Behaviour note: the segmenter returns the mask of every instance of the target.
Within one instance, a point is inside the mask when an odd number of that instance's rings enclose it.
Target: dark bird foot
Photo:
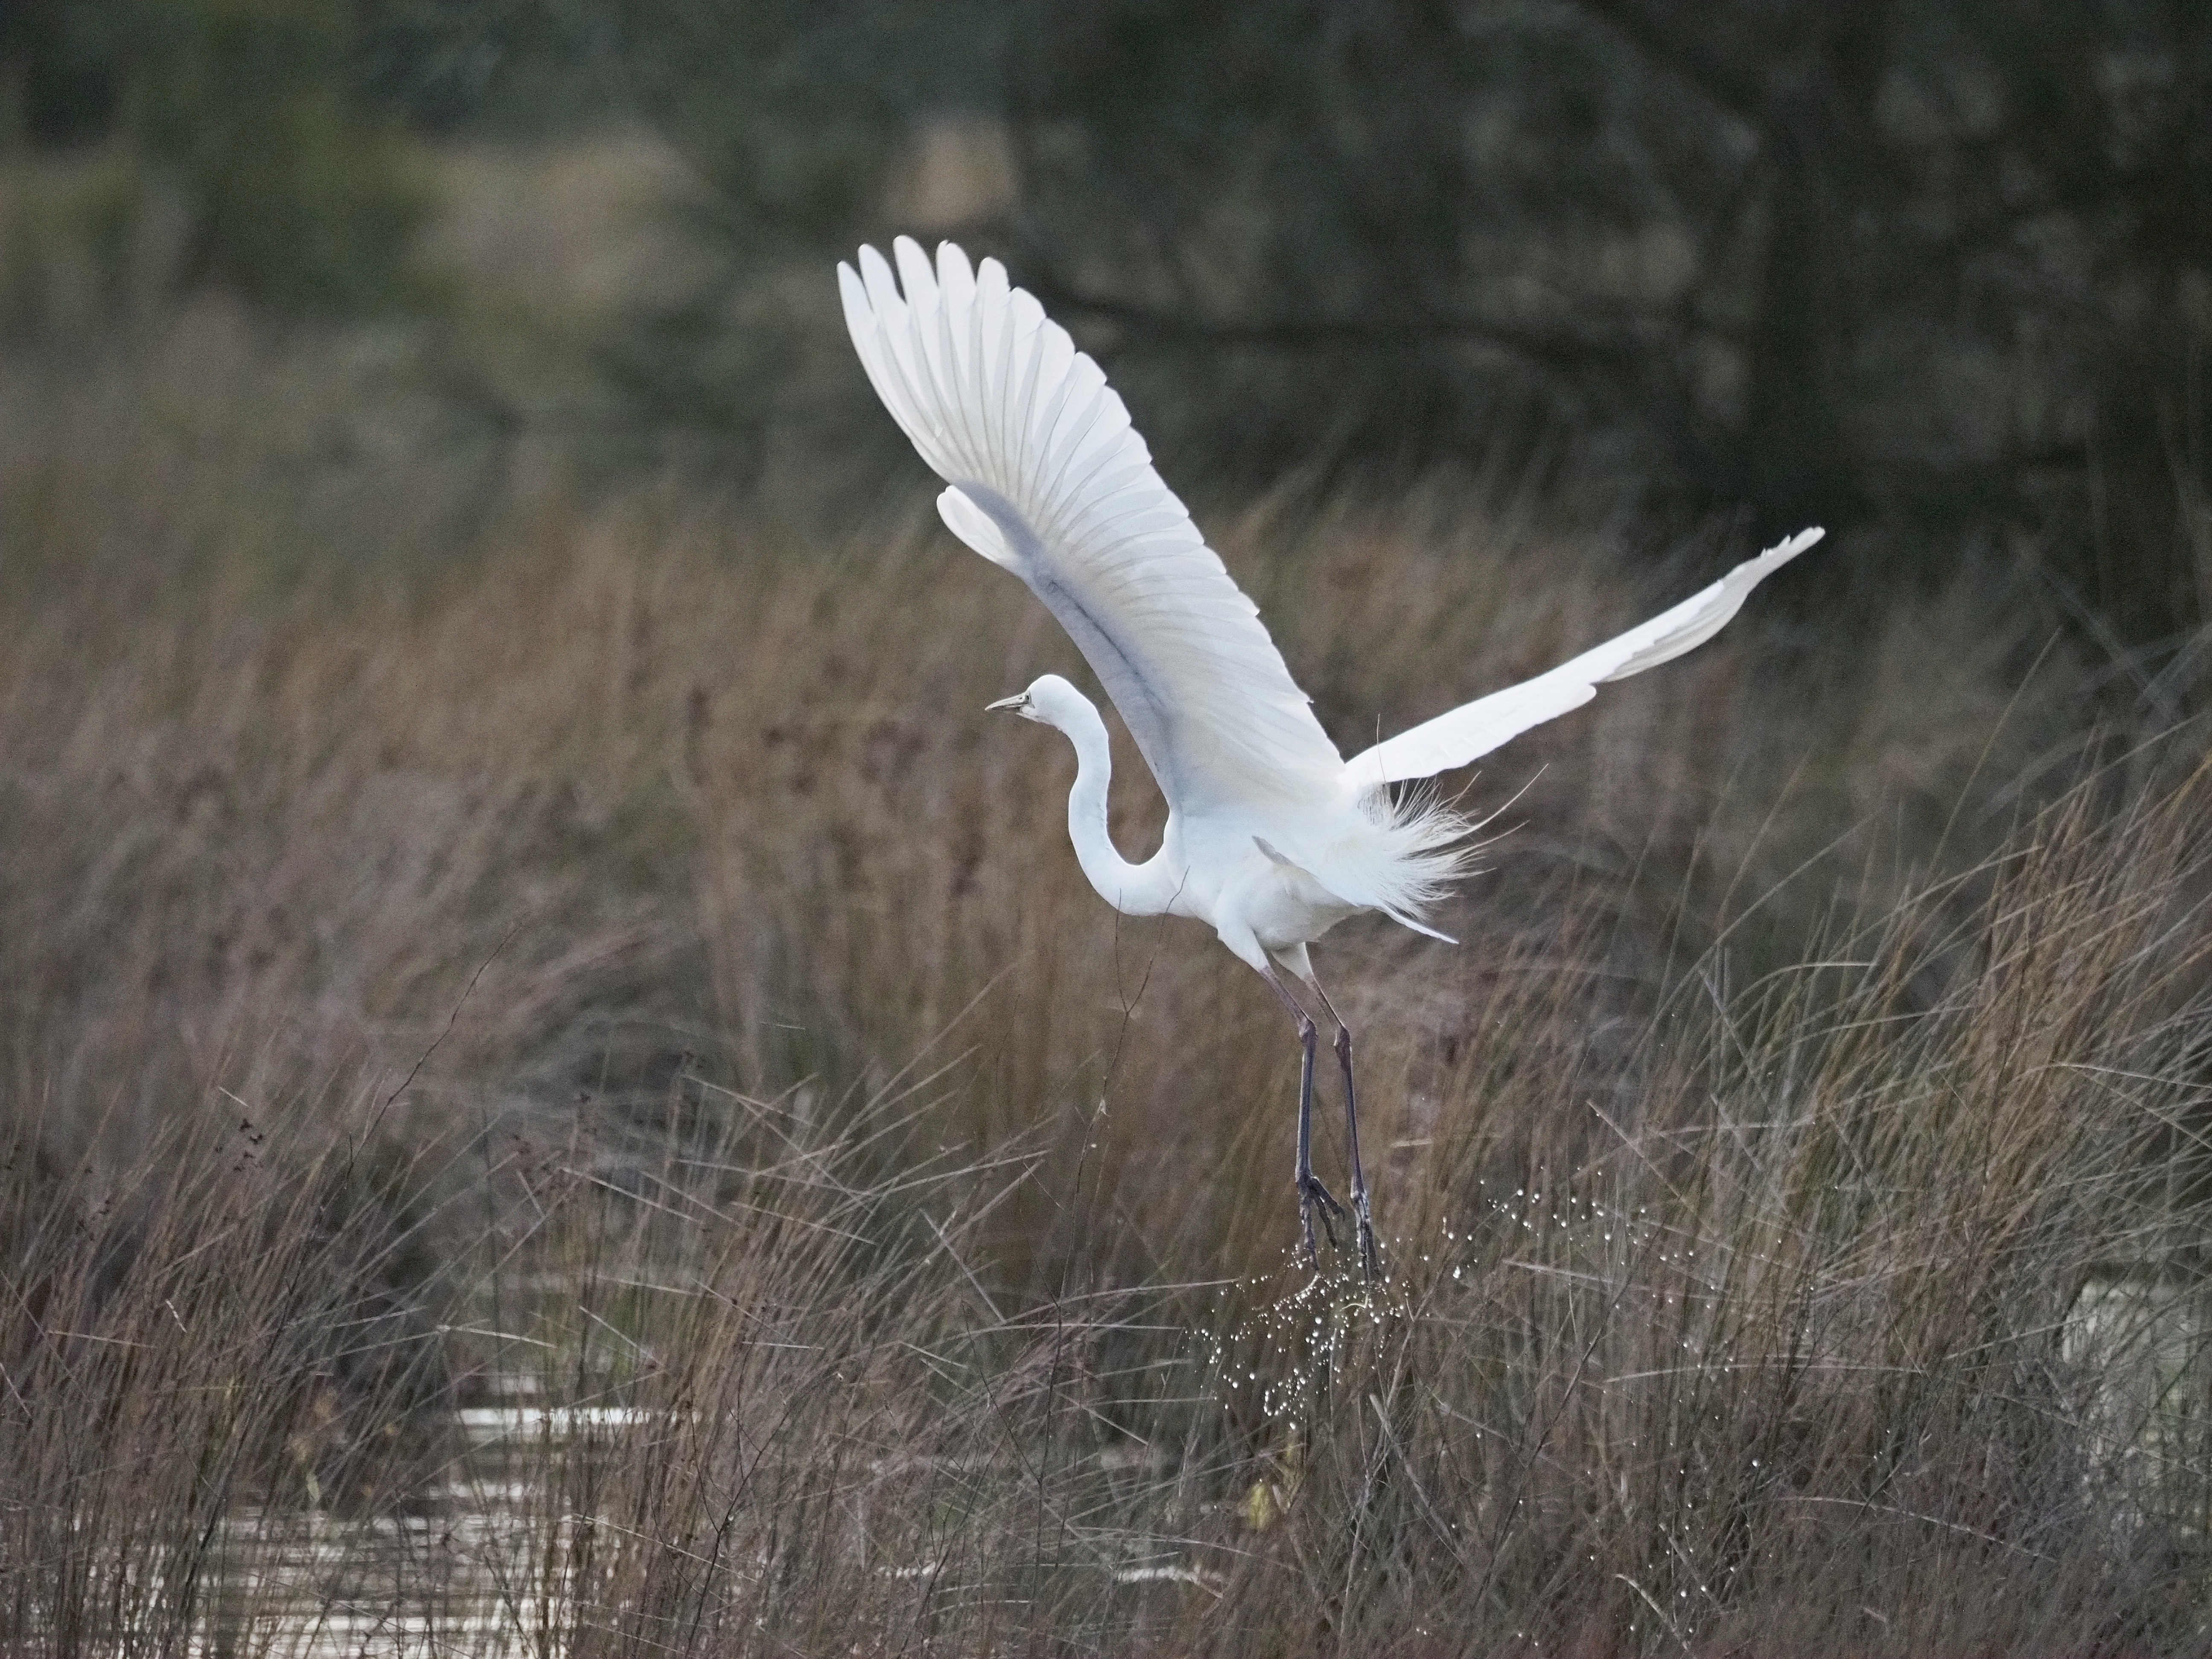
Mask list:
[[[1316,1176],[1308,1174],[1298,1181],[1304,1245],[1310,1266],[1318,1269],[1318,1253],[1315,1231],[1315,1218],[1318,1213],[1322,1228],[1333,1249],[1340,1247],[1334,1228],[1335,1219],[1348,1218],[1348,1212]]]
[[[1381,1281],[1382,1274],[1379,1248],[1372,1225],[1366,1196],[1364,1192],[1357,1195],[1355,1201],[1358,1239],[1364,1280],[1370,1287]]]

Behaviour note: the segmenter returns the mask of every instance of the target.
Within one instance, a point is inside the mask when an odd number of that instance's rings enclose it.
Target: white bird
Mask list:
[[[1425,915],[1466,866],[1467,821],[1427,796],[1395,799],[1387,787],[1464,766],[1524,731],[1589,702],[1597,687],[1686,653],[1721,629],[1758,583],[1822,537],[1817,527],[1790,538],[1679,605],[1534,678],[1458,707],[1345,761],[1311,711],[1256,612],[1164,482],[1101,369],[991,258],[975,268],[959,246],[941,243],[933,269],[921,248],[904,236],[893,244],[898,275],[872,246],[838,270],[846,320],[870,383],[922,458],[949,485],[937,499],[943,521],[968,546],[1022,580],[1062,623],[1117,708],[1170,807],[1158,851],[1139,865],[1125,860],[1108,835],[1109,738],[1097,709],[1076,687],[1053,673],[991,706],[1056,727],[1073,743],[1078,765],[1068,802],[1069,833],[1082,871],[1105,901],[1128,915],[1176,915],[1203,921],[1269,985],[1295,1019],[1302,1050],[1295,1176],[1304,1249],[1316,1261],[1315,1214],[1331,1237],[1346,1210],[1312,1172],[1310,1121],[1317,1025],[1277,969],[1304,982],[1334,1024],[1346,1103],[1351,1205],[1365,1274],[1380,1272],[1368,1193],[1360,1163],[1350,1033],[1314,975],[1307,947],[1344,918],[1371,910],[1438,939]]]

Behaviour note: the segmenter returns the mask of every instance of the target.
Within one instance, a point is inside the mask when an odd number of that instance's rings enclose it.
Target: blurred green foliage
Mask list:
[[[1515,404],[1607,451],[1654,486],[1653,503],[1696,514],[1747,502],[1765,536],[1810,521],[1881,531],[1900,545],[1893,572],[1978,538],[2033,550],[2059,597],[2124,653],[2168,651],[2208,620],[2207,458],[2197,422],[2212,319],[2212,8],[2155,0],[1725,1],[1502,0],[1180,8],[1156,0],[1040,9],[1029,46],[1007,56],[1023,190],[1004,239],[1047,301],[1174,367],[1212,361],[1224,439],[1266,459],[1334,441],[1427,455],[1476,445]]]
[[[364,96],[355,78],[360,23],[347,0],[33,0],[3,34],[19,131],[32,138],[103,155],[83,195],[48,201],[46,229],[64,240],[70,206],[82,210],[80,311],[112,315],[99,296],[119,297],[143,288],[149,258],[169,289],[217,283],[283,313],[346,313],[402,303],[418,294],[409,264],[410,240],[434,203],[428,180],[399,121]]]
[[[2212,465],[2202,425],[2212,318],[2212,7],[2182,0],[27,0],[0,28],[23,126],[51,143],[104,134],[134,149],[188,204],[182,268],[294,308],[364,307],[404,291],[404,246],[424,201],[398,129],[546,131],[613,119],[649,125],[681,149],[701,189],[686,210],[713,272],[683,303],[642,305],[601,361],[635,430],[694,434],[724,459],[881,426],[843,352],[826,266],[860,240],[909,229],[997,252],[1108,364],[1159,446],[1213,476],[1414,469],[1474,456],[1512,475],[1565,454],[1575,476],[1628,480],[1660,536],[1747,510],[1760,537],[1820,520],[1855,538],[1893,586],[1973,558],[2033,579],[2157,714],[2176,717],[2201,701],[2212,599]],[[953,200],[916,185],[934,139],[959,120],[995,138],[1009,185]]]
[[[2124,693],[2174,719],[2201,701],[2212,599],[2212,465],[2201,421],[2212,325],[2212,9],[2185,0],[1280,0],[1199,7],[1150,0],[969,7],[644,0],[617,46],[639,110],[684,145],[718,186],[729,270],[813,271],[860,239],[907,228],[994,250],[1103,357],[1164,450],[1262,476],[1322,459],[1364,471],[1507,452],[1510,471],[1548,452],[1634,483],[1653,522],[1679,529],[1746,507],[1762,538],[1814,521],[1852,532],[1888,586],[1947,574],[1963,556],[2023,572],[2113,660]],[[976,216],[920,215],[898,169],[948,109],[969,109],[1002,127],[1017,187]],[[725,306],[720,339],[792,322]]]

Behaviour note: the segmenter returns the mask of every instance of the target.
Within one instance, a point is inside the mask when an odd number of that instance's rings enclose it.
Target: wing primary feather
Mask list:
[[[986,404],[990,441],[994,453],[1018,465],[1019,443],[1015,381],[1021,344],[1003,267],[990,260],[979,277],[986,368]]]
[[[903,317],[915,363],[918,406],[928,421],[941,458],[965,470],[969,459],[963,452],[955,420],[958,406],[957,389],[945,360],[943,307],[933,274],[916,242],[902,236],[894,240],[893,252],[904,295]]]
[[[983,361],[984,334],[977,324],[978,295],[973,272],[962,249],[950,240],[939,243],[937,262],[940,298],[939,309],[954,395],[953,409],[968,442],[969,465],[978,468],[994,451],[988,437],[989,409]]]
[[[1477,759],[1522,732],[1592,700],[1597,685],[1643,672],[1693,649],[1725,627],[1758,583],[1820,540],[1825,532],[1816,526],[1799,532],[1730,571],[1721,580],[1637,627],[1537,677],[1455,708],[1355,756],[1346,765],[1346,781],[1356,791],[1373,790],[1387,783],[1428,777]]]
[[[1010,426],[1014,434],[1013,463],[1017,474],[1026,474],[1034,463],[1036,447],[1036,404],[1046,356],[1045,320],[1040,305],[1024,290],[1012,289],[1009,302],[1016,331],[1015,351],[1019,386],[1010,410]]]

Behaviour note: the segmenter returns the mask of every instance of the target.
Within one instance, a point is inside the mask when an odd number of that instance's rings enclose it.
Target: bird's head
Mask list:
[[[987,711],[1009,711],[1031,720],[1066,730],[1066,721],[1073,708],[1079,704],[1088,707],[1087,700],[1068,681],[1054,673],[1039,677],[1022,692],[987,705]]]

